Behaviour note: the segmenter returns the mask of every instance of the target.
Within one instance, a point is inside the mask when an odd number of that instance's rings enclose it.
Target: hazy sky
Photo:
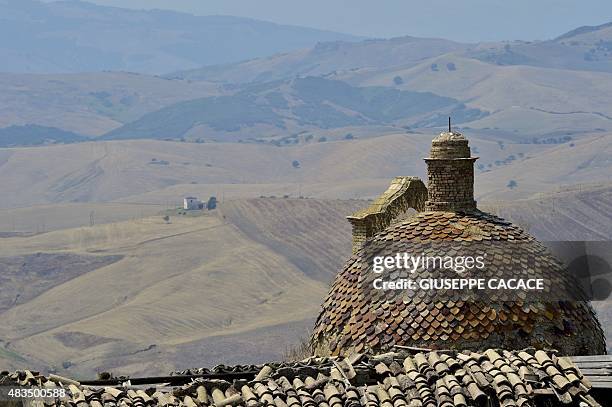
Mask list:
[[[299,25],[375,37],[388,37],[405,35],[439,37],[465,41],[512,39],[544,39],[551,38],[582,25],[596,25],[612,21],[612,1],[608,0],[92,0],[100,4],[137,8],[163,8],[185,11],[202,15],[221,14],[248,17],[287,24]]]

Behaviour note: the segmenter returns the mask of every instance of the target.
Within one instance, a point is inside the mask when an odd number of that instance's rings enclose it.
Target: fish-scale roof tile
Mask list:
[[[393,224],[367,241],[365,245],[352,256],[333,282],[313,331],[312,344],[318,354],[340,355],[344,353],[385,351],[396,345],[417,346],[431,348],[477,349],[482,346],[489,347],[500,346],[517,349],[526,346],[561,349],[567,354],[603,353],[605,343],[601,327],[590,304],[585,301],[527,301],[525,292],[518,292],[518,299],[498,299],[455,301],[451,298],[437,299],[424,290],[408,293],[400,299],[389,297],[389,291],[371,289],[367,274],[373,256],[392,255],[403,252],[420,253],[441,245],[451,253],[465,242],[493,240],[497,243],[487,244],[487,269],[498,277],[520,274],[524,278],[544,278],[551,287],[574,287],[570,277],[542,244],[515,225],[500,218],[477,210],[463,212],[422,212],[407,220]],[[390,275],[391,282],[396,279],[393,271]],[[367,331],[372,324],[377,330]]]

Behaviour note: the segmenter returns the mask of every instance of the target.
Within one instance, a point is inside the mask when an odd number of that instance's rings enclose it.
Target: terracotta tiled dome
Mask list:
[[[395,345],[412,346],[435,349],[461,349],[480,350],[488,348],[521,349],[528,347],[556,349],[567,355],[605,353],[605,339],[600,325],[589,302],[551,298],[547,301],[530,302],[519,299],[498,301],[440,299],[430,292],[421,291],[413,296],[390,297],[383,292],[366,288],[371,283],[363,271],[369,267],[374,254],[399,252],[409,250],[419,254],[422,245],[434,243],[479,242],[501,250],[510,242],[521,251],[517,265],[503,257],[493,257],[491,268],[505,275],[518,270],[547,279],[561,286],[572,285],[572,277],[540,242],[517,226],[498,217],[479,211],[473,198],[473,162],[466,139],[458,133],[444,133],[432,143],[432,155],[428,159],[428,198],[423,211],[404,221],[394,222],[370,235],[363,247],[357,248],[333,283],[314,327],[312,342],[315,353],[339,355],[355,352],[389,350]]]

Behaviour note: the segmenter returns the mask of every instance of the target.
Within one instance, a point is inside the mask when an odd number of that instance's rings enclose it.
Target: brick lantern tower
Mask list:
[[[425,157],[428,173],[428,199],[425,205],[427,211],[467,211],[476,209],[476,202],[474,198],[474,162],[479,158],[471,156],[468,140],[460,133],[450,131],[441,134],[433,140],[429,159]]]

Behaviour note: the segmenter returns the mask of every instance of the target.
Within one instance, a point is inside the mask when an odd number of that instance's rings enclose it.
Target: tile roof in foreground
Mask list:
[[[58,405],[85,407],[120,406],[213,406],[218,407],[237,406],[254,407],[263,406],[286,407],[390,407],[534,406],[601,406],[604,400],[594,398],[591,382],[584,376],[571,358],[557,356],[552,352],[529,350],[519,351],[487,350],[482,353],[445,351],[403,350],[374,356],[358,354],[345,358],[311,358],[295,363],[277,363],[255,366],[219,366],[211,370],[199,369],[177,372],[165,378],[137,379],[120,379],[82,383],[54,375],[44,376],[28,371],[0,373],[0,385],[12,385],[54,387],[61,386],[67,389],[70,398]]]

